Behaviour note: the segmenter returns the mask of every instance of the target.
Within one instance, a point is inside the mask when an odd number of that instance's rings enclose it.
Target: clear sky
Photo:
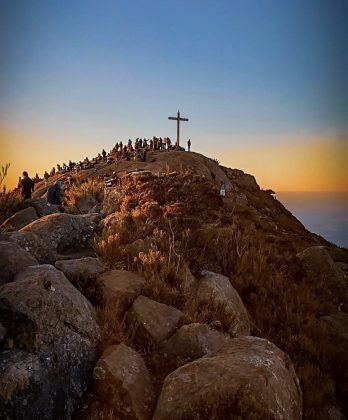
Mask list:
[[[278,190],[348,191],[348,2],[344,0],[132,0],[0,0],[0,163],[12,162],[8,183],[11,187],[24,168],[33,175],[64,161],[93,157],[104,147],[108,150],[119,140],[156,135],[175,137],[175,122],[167,120],[180,108],[181,114],[191,120],[182,126],[182,140],[191,139],[194,150],[219,159],[226,166],[238,168],[254,174],[262,187]]]

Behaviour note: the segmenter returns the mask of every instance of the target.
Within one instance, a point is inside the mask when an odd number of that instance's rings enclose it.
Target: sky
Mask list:
[[[179,0],[173,2],[165,0],[0,0],[0,164],[11,162],[7,185],[13,187],[23,169],[33,176],[59,163],[95,156],[102,148],[111,149],[116,141],[139,137],[168,136],[175,140],[176,131],[175,122],[167,120],[179,110],[189,121],[182,124],[182,142],[191,137],[193,150],[219,160],[222,164],[252,173],[262,187],[282,191],[348,191],[348,2],[344,0]]]

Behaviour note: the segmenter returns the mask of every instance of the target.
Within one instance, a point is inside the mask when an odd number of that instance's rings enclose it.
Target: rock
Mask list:
[[[46,412],[44,418],[69,418],[75,409],[76,402],[82,395],[86,388],[88,375],[92,364],[96,357],[96,348],[99,337],[99,328],[96,321],[96,313],[91,305],[78,290],[74,288],[62,273],[52,266],[48,265],[37,265],[26,268],[17,274],[13,282],[4,284],[0,289],[0,320],[7,329],[7,334],[14,342],[14,350],[19,349],[31,354],[20,357],[18,362],[24,366],[28,364],[27,358],[39,358],[40,364],[35,367],[38,372],[35,380],[27,382],[22,393],[22,398],[30,399],[32,394],[38,392],[38,380],[41,388],[40,393],[41,397],[37,400],[33,399],[32,404],[23,407],[17,405],[17,393],[12,393],[13,398],[5,401],[0,401],[0,406],[4,408],[3,415],[13,418],[40,418],[41,413]],[[13,386],[8,375],[9,383],[5,383],[5,388]],[[5,360],[5,369],[8,369],[9,361]],[[42,407],[42,400],[46,405]],[[0,370],[4,368],[1,364]]]
[[[99,276],[97,280],[103,289],[104,303],[111,306],[115,309],[115,313],[118,318],[122,318],[125,313],[135,300],[140,294],[145,283],[145,279],[135,273],[121,270],[113,270],[104,273]]]
[[[212,305],[217,307],[223,311],[224,320],[228,325],[228,331],[231,336],[250,335],[251,323],[248,313],[239,295],[232,285],[227,277],[211,272],[205,270],[201,272],[201,278],[198,284],[196,299],[198,305]]]
[[[31,232],[28,231],[24,232],[11,232],[8,238],[9,241],[15,243],[36,258],[39,263],[44,263],[47,261],[53,261],[56,254],[55,251],[47,247],[39,237],[39,236]]]
[[[38,264],[37,260],[25,250],[15,243],[8,241],[0,241],[0,284],[12,281],[15,274],[25,267]]]
[[[260,188],[257,183],[253,175],[247,174],[240,170],[236,169],[231,169],[227,168],[227,173],[231,181],[232,185],[234,185],[242,189],[243,189],[254,192],[260,191]]]
[[[181,367],[172,373],[165,379],[153,418],[153,420],[169,419],[173,420],[194,418],[199,419],[252,418],[259,419],[289,419],[293,420],[302,418],[302,395],[298,380],[288,356],[267,340],[255,337],[239,337],[231,340],[231,344],[214,354],[205,356]]]
[[[59,270],[63,272],[66,277],[70,280],[78,279],[85,280],[95,277],[99,275],[105,271],[105,267],[98,258],[90,257],[77,259],[67,260],[62,260],[56,261],[55,265]]]
[[[127,322],[130,328],[134,328],[136,342],[141,346],[155,345],[166,339],[173,334],[176,329],[182,314],[180,311],[173,307],[156,302],[143,296],[139,296],[135,301],[127,314]]]
[[[79,214],[85,214],[90,213],[93,208],[97,208],[95,207],[98,205],[98,201],[93,197],[91,196],[85,196],[87,197],[82,197],[78,199],[75,206],[78,211]]]
[[[215,330],[204,324],[194,323],[193,324],[185,325],[179,329],[168,339],[160,343],[155,353],[152,357],[153,362],[157,365],[164,376],[181,366],[206,355],[216,352],[231,342],[231,336]]]
[[[151,418],[155,401],[155,397],[150,377],[144,362],[140,355],[133,349],[123,344],[119,344],[108,348],[103,354],[94,368],[95,387],[97,396],[110,407],[114,414],[117,418],[146,420]]]
[[[45,216],[37,220],[21,229],[20,232],[29,232],[36,235],[39,239],[41,244],[48,251],[47,259],[45,262],[53,263],[59,259],[59,254],[70,248],[76,248],[78,249],[88,245],[90,239],[97,226],[97,219],[98,215],[94,214],[82,215],[76,215],[60,213]]]
[[[303,267],[306,272],[307,280],[316,284],[318,288],[325,285],[330,291],[332,295],[332,299],[337,303],[343,302],[348,304],[348,288],[343,271],[336,266],[330,255],[324,246],[313,246],[297,254],[297,257],[302,261]]]
[[[6,335],[7,330],[0,322],[0,344],[3,341]]]
[[[23,227],[32,222],[38,218],[36,211],[34,207],[28,207],[16,213],[6,220],[1,226],[4,230],[10,231],[17,230]]]
[[[131,260],[134,260],[134,258],[138,257],[140,252],[147,252],[150,250],[151,246],[150,241],[149,241],[142,239],[138,239],[127,245],[127,252]]]
[[[59,206],[57,205],[52,205],[48,206],[47,203],[47,199],[45,198],[33,198],[35,199],[31,199],[27,200],[27,204],[32,207],[34,207],[37,213],[40,217],[45,216],[56,213],[60,213]]]

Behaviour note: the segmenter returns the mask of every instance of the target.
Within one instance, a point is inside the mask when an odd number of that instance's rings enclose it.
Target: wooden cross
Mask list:
[[[189,119],[185,118],[181,118],[180,116],[180,112],[178,109],[177,116],[175,117],[168,117],[169,120],[176,120],[177,122],[177,138],[176,145],[178,146],[181,144],[179,143],[180,137],[180,121],[189,121]]]

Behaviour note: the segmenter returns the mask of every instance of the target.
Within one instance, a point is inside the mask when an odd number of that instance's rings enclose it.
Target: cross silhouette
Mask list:
[[[180,142],[180,121],[189,121],[189,119],[185,118],[181,118],[180,116],[180,112],[178,109],[177,116],[175,117],[168,117],[169,120],[176,120],[177,122],[177,136],[176,145],[178,146],[180,145],[179,140]]]

